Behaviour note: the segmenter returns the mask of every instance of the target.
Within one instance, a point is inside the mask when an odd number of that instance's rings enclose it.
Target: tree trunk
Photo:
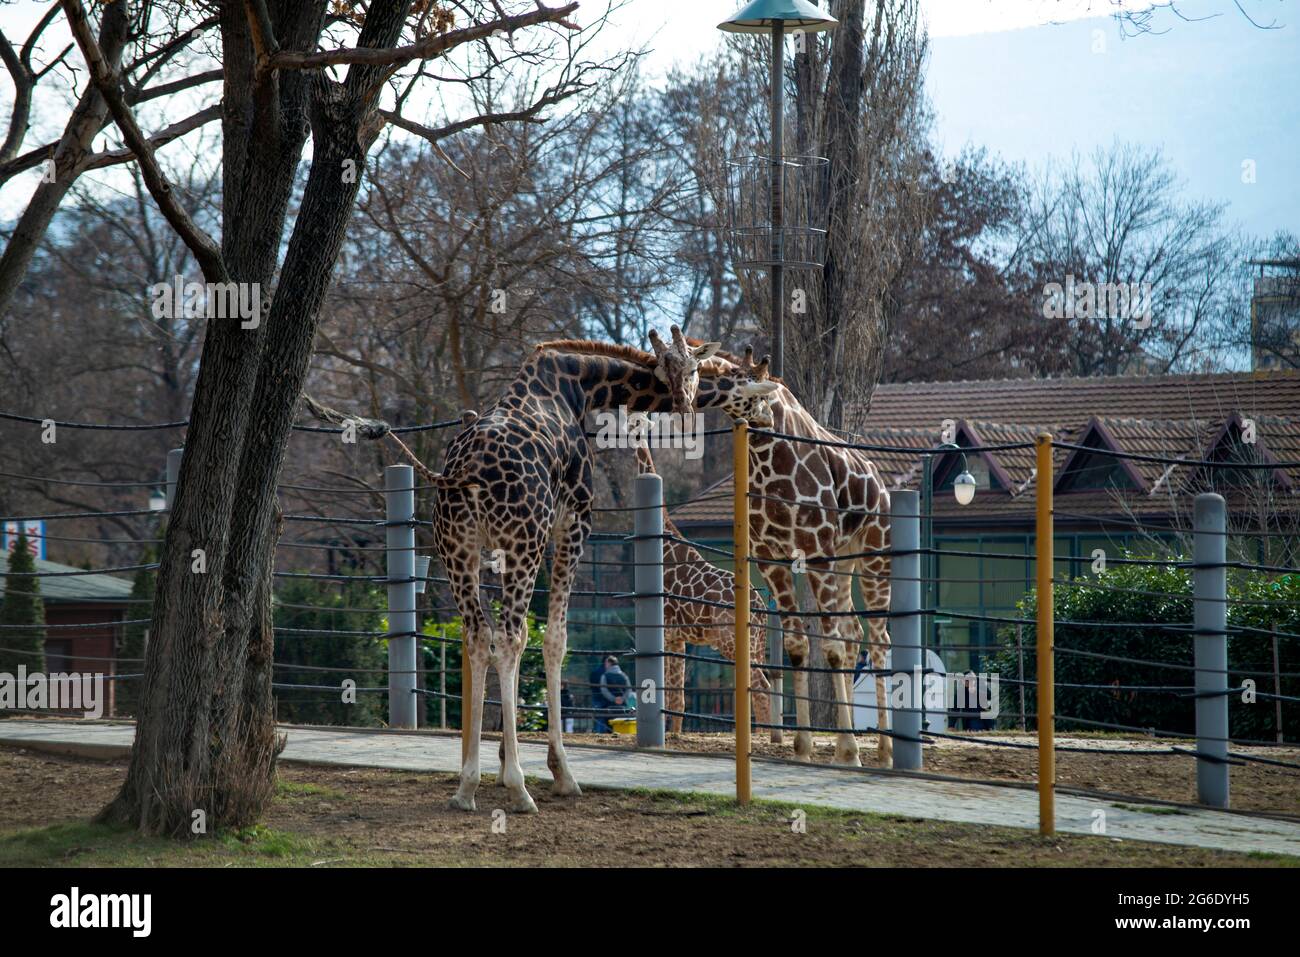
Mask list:
[[[359,188],[368,149],[378,131],[373,106],[381,84],[380,68],[353,66],[340,84],[319,73],[249,82],[251,94],[228,104],[226,131],[227,214],[223,245],[231,275],[238,281],[269,283],[301,143],[301,105],[307,103],[313,139],[312,166],[273,301],[256,330],[242,329],[236,320],[209,320],[176,501],[161,560],[141,713],[126,783],[100,819],[129,822],[146,833],[189,834],[200,810],[208,828],[245,826],[261,816],[273,792],[276,743],[271,683],[273,641],[270,602],[274,549],[279,532],[276,486],[315,340],[319,313]],[[360,46],[388,46],[397,41],[410,3],[372,4],[359,40]],[[231,69],[253,69],[241,5],[231,3],[223,22],[228,88],[240,86]],[[301,47],[313,44],[325,4],[316,2],[313,10],[286,4],[295,20],[276,33]],[[206,556],[206,573],[190,571],[195,549]]]

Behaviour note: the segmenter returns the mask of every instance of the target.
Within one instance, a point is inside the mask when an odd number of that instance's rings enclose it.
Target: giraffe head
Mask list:
[[[671,344],[663,341],[655,330],[651,330],[649,337],[657,361],[654,370],[654,375],[668,387],[672,398],[673,411],[686,415],[694,412],[696,396],[698,389],[700,363],[712,356],[722,347],[717,341],[694,345],[688,344],[681,330],[676,324],[670,330]]]
[[[733,366],[730,376],[734,381],[734,387],[727,391],[719,407],[735,420],[743,419],[756,428],[769,429],[774,426],[774,417],[769,396],[780,388],[780,383],[769,378],[770,356],[766,356],[758,363],[753,363],[753,346],[747,346],[741,364]]]

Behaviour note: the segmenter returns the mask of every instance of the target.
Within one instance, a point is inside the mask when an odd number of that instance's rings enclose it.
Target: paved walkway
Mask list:
[[[920,818],[1034,829],[1037,825],[1037,794],[1031,790],[756,760],[753,764],[754,797]],[[1095,810],[1105,811],[1106,836],[1114,839],[1141,840],[1237,851],[1265,851],[1300,856],[1300,823],[1197,809],[1169,813],[1169,808],[1057,794],[1057,831],[1091,835]],[[460,738],[436,733],[381,733],[344,729],[285,727],[289,739],[282,759],[317,764],[450,772],[459,770]],[[588,747],[569,748],[570,767],[581,786],[619,788],[639,787],[730,794],[734,788],[734,766],[727,757],[622,751]],[[101,756],[127,753],[135,731],[131,724],[54,720],[0,720],[0,744]],[[549,780],[545,743],[521,742],[521,760],[525,774]],[[496,771],[498,743],[487,740],[482,747],[483,769]]]

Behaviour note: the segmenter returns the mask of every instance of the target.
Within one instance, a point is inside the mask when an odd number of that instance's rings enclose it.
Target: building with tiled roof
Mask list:
[[[1033,540],[1037,485],[1034,437],[1044,430],[1072,448],[1058,447],[1054,456],[1055,549],[1065,574],[1075,574],[1098,547],[1110,555],[1179,543],[1179,531],[1189,528],[1193,495],[1212,488],[1226,495],[1234,529],[1300,530],[1300,468],[1218,469],[1156,461],[1294,463],[1300,461],[1300,374],[1272,373],[1110,377],[888,384],[878,387],[861,434],[848,440],[892,449],[870,454],[888,488],[921,489],[927,464],[933,469],[933,541],[940,551],[928,576],[938,580],[938,608],[995,615],[1009,612],[1033,582]],[[670,513],[684,534],[701,541],[730,544],[732,523],[730,476]],[[941,618],[936,625],[941,643],[975,644],[991,642],[993,625]],[[949,489],[964,463],[979,484],[973,504],[960,507]],[[943,556],[944,550],[1019,556],[1007,558]],[[930,452],[944,439],[961,447],[964,452]],[[1239,539],[1238,548],[1256,548],[1262,538]],[[1282,548],[1296,549],[1300,536],[1281,541]]]
[[[47,629],[44,663],[34,661],[27,666],[31,671],[114,675],[117,651],[123,628],[119,623],[129,618],[132,584],[130,580],[106,574],[88,573],[68,565],[37,559],[34,570],[41,575],[40,592],[44,606]],[[9,556],[0,550],[0,600],[3,600]],[[105,714],[113,714],[115,684],[108,680],[105,684]]]

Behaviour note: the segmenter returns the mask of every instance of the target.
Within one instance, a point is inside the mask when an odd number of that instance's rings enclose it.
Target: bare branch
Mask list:
[[[580,27],[565,18],[579,7],[574,1],[562,7],[552,8],[539,4],[536,10],[433,36],[407,46],[387,48],[348,48],[310,53],[288,50],[276,52],[269,59],[269,69],[313,69],[330,66],[355,64],[359,65],[399,67],[412,61],[436,58],[461,45],[488,37],[499,31],[512,32],[527,27],[545,23],[554,23],[576,32]]]
[[[180,137],[212,121],[220,119],[222,112],[222,105],[218,103],[204,109],[157,132],[148,139],[149,146],[155,150]],[[82,172],[133,161],[137,158],[133,150],[124,148],[97,153],[87,157],[79,167],[78,172]]]
[[[205,278],[211,282],[227,282],[229,277],[220,249],[216,242],[196,225],[174,195],[149,142],[140,129],[124,100],[116,74],[104,59],[91,31],[89,22],[80,0],[61,0],[72,33],[90,70],[92,83],[97,87],[120,129],[128,147],[133,151],[147,187],[164,216],[184,241],[193,254]]]

